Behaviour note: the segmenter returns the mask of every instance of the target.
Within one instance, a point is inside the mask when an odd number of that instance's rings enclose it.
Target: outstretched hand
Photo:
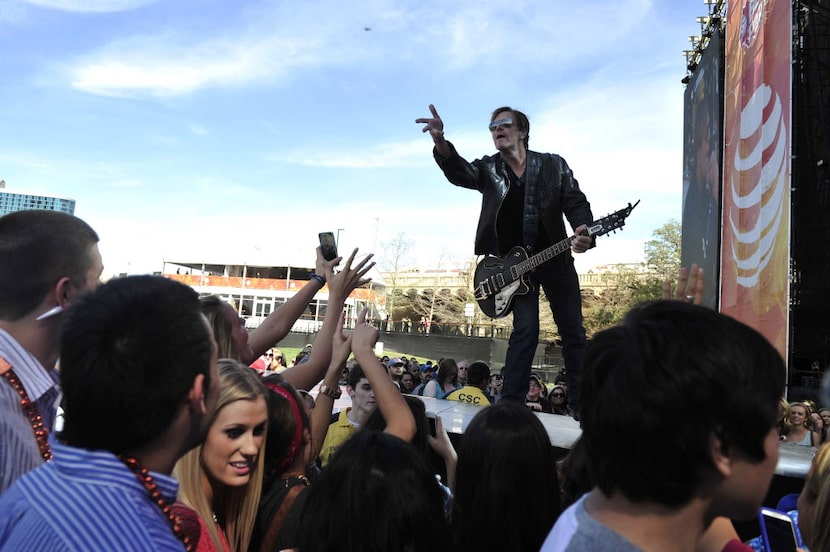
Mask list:
[[[432,117],[430,118],[419,118],[415,120],[416,124],[425,124],[425,126],[422,130],[423,133],[429,132],[433,138],[433,140],[443,136],[443,131],[444,127],[443,122],[436,109],[431,103],[429,107]]]
[[[346,261],[342,270],[338,273],[334,273],[334,269],[343,257],[337,257],[327,264],[326,278],[329,289],[329,293],[344,300],[355,288],[370,282],[371,279],[364,276],[375,266],[376,262],[369,262],[374,254],[369,254],[365,256],[355,265],[353,265],[358,249],[356,247]]]
[[[673,299],[684,301],[695,304],[701,304],[704,290],[704,270],[694,263],[688,271],[684,266],[679,269],[678,280]],[[670,280],[663,283],[662,299],[667,300],[672,299],[671,286]]]

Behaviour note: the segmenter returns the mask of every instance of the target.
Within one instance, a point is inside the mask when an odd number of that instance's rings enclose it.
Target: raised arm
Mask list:
[[[241,360],[247,365],[285,337],[313,299],[317,292],[323,287],[324,283],[313,278],[292,297],[265,318],[259,327],[250,332],[248,343],[253,352],[253,358]],[[336,258],[329,262],[323,258],[320,247],[316,248],[316,274],[325,277],[339,262],[341,258]]]
[[[416,124],[426,124],[422,131],[424,133],[429,132],[434,142],[436,152],[442,157],[447,158],[451,152],[450,148],[444,137],[444,127],[443,122],[434,105],[430,104],[429,107],[432,117],[424,118],[419,118],[415,120]]]
[[[359,249],[355,249],[349,257],[344,266],[343,270],[335,274],[332,268],[342,259],[339,257],[328,263],[326,276],[329,290],[329,296],[327,308],[322,327],[315,338],[310,359],[306,362],[290,368],[282,372],[283,378],[292,384],[295,388],[308,390],[315,386],[323,377],[330,362],[332,353],[332,338],[339,324],[340,315],[343,310],[346,298],[357,287],[366,283],[370,280],[364,276],[376,263],[370,262],[372,254],[367,255],[359,263],[352,265]]]
[[[457,454],[445,428],[441,416],[437,415],[435,416],[436,436],[428,435],[428,442],[431,448],[444,460],[447,477],[446,484],[454,493],[455,487],[457,459]]]
[[[323,380],[325,387],[336,392],[339,388],[339,377],[345,362],[351,351],[351,336],[343,333],[343,326],[345,315],[341,310],[338,326],[335,330],[332,342],[332,351],[330,363]],[[311,460],[316,459],[323,445],[327,433],[335,399],[331,396],[322,392],[317,395],[315,406],[311,414]]]
[[[355,357],[371,385],[377,404],[387,424],[384,432],[391,434],[410,443],[416,431],[414,418],[411,411],[404,398],[389,376],[387,370],[378,360],[374,353],[374,348],[379,336],[378,330],[368,324],[364,323],[357,326],[352,335],[352,350]]]

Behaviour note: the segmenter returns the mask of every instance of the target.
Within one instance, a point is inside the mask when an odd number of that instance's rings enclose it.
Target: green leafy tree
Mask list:
[[[646,242],[644,250],[647,268],[661,281],[668,280],[673,280],[676,276],[681,265],[681,223],[675,219],[671,219],[661,227],[653,231],[651,239]]]
[[[653,231],[652,236],[644,245],[645,263],[646,272],[629,267],[621,267],[616,271],[607,275],[607,286],[599,295],[583,294],[584,325],[589,336],[601,330],[617,324],[631,308],[642,302],[660,299],[662,295],[662,284],[664,280],[674,281],[680,266],[680,254],[681,232],[679,221],[672,219],[659,228]]]

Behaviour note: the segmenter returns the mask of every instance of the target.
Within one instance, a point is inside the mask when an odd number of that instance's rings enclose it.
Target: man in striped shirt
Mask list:
[[[0,550],[181,550],[188,545],[178,519],[168,506],[175,501],[178,485],[170,474],[177,459],[203,440],[218,396],[217,347],[195,291],[184,285],[156,275],[113,279],[82,298],[69,310],[60,346],[60,381],[64,396],[64,428],[52,443],[54,458],[17,479],[0,499]]]
[[[79,218],[64,213],[42,210],[16,212],[0,217],[0,376],[0,495],[19,477],[45,461],[52,455],[47,440],[54,427],[56,411],[61,399],[55,368],[65,308],[80,296],[97,286],[103,267],[97,244],[98,237],[92,228]]]

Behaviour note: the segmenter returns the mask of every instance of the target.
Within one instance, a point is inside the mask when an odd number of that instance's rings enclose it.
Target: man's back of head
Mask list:
[[[490,372],[489,366],[483,361],[475,361],[468,366],[467,373],[467,385],[480,388],[485,390],[489,382]]]
[[[152,276],[136,276],[112,280],[84,297],[70,309],[61,342],[61,383],[64,394],[65,421],[62,439],[68,445],[92,450],[101,449],[120,454],[146,446],[163,434],[183,406],[196,378],[203,374],[205,394],[216,385],[214,341],[206,321],[201,312],[197,293],[188,287],[165,278]],[[190,446],[197,444],[202,428],[194,428],[193,435],[184,436]]]
[[[97,250],[98,236],[91,227],[82,220],[69,214],[43,210],[33,210],[11,213],[0,217],[0,321],[15,321],[36,310],[50,291],[64,279],[68,280],[66,294],[71,293],[71,288],[82,291],[90,287],[89,278],[99,278],[100,256]],[[90,270],[98,272],[90,276]]]
[[[706,481],[720,481],[727,476],[719,472],[713,454],[713,446],[725,454],[756,465],[778,453],[764,446],[777,419],[778,402],[785,388],[785,367],[781,356],[761,334],[736,320],[703,307],[675,301],[660,301],[633,309],[619,326],[598,333],[585,350],[582,395],[583,439],[592,480],[604,495],[620,494],[633,503],[654,503],[674,509],[688,503]],[[754,482],[756,496],[732,497],[731,510],[719,514],[739,517],[753,516],[763,498],[772,475],[771,469],[765,481]]]

